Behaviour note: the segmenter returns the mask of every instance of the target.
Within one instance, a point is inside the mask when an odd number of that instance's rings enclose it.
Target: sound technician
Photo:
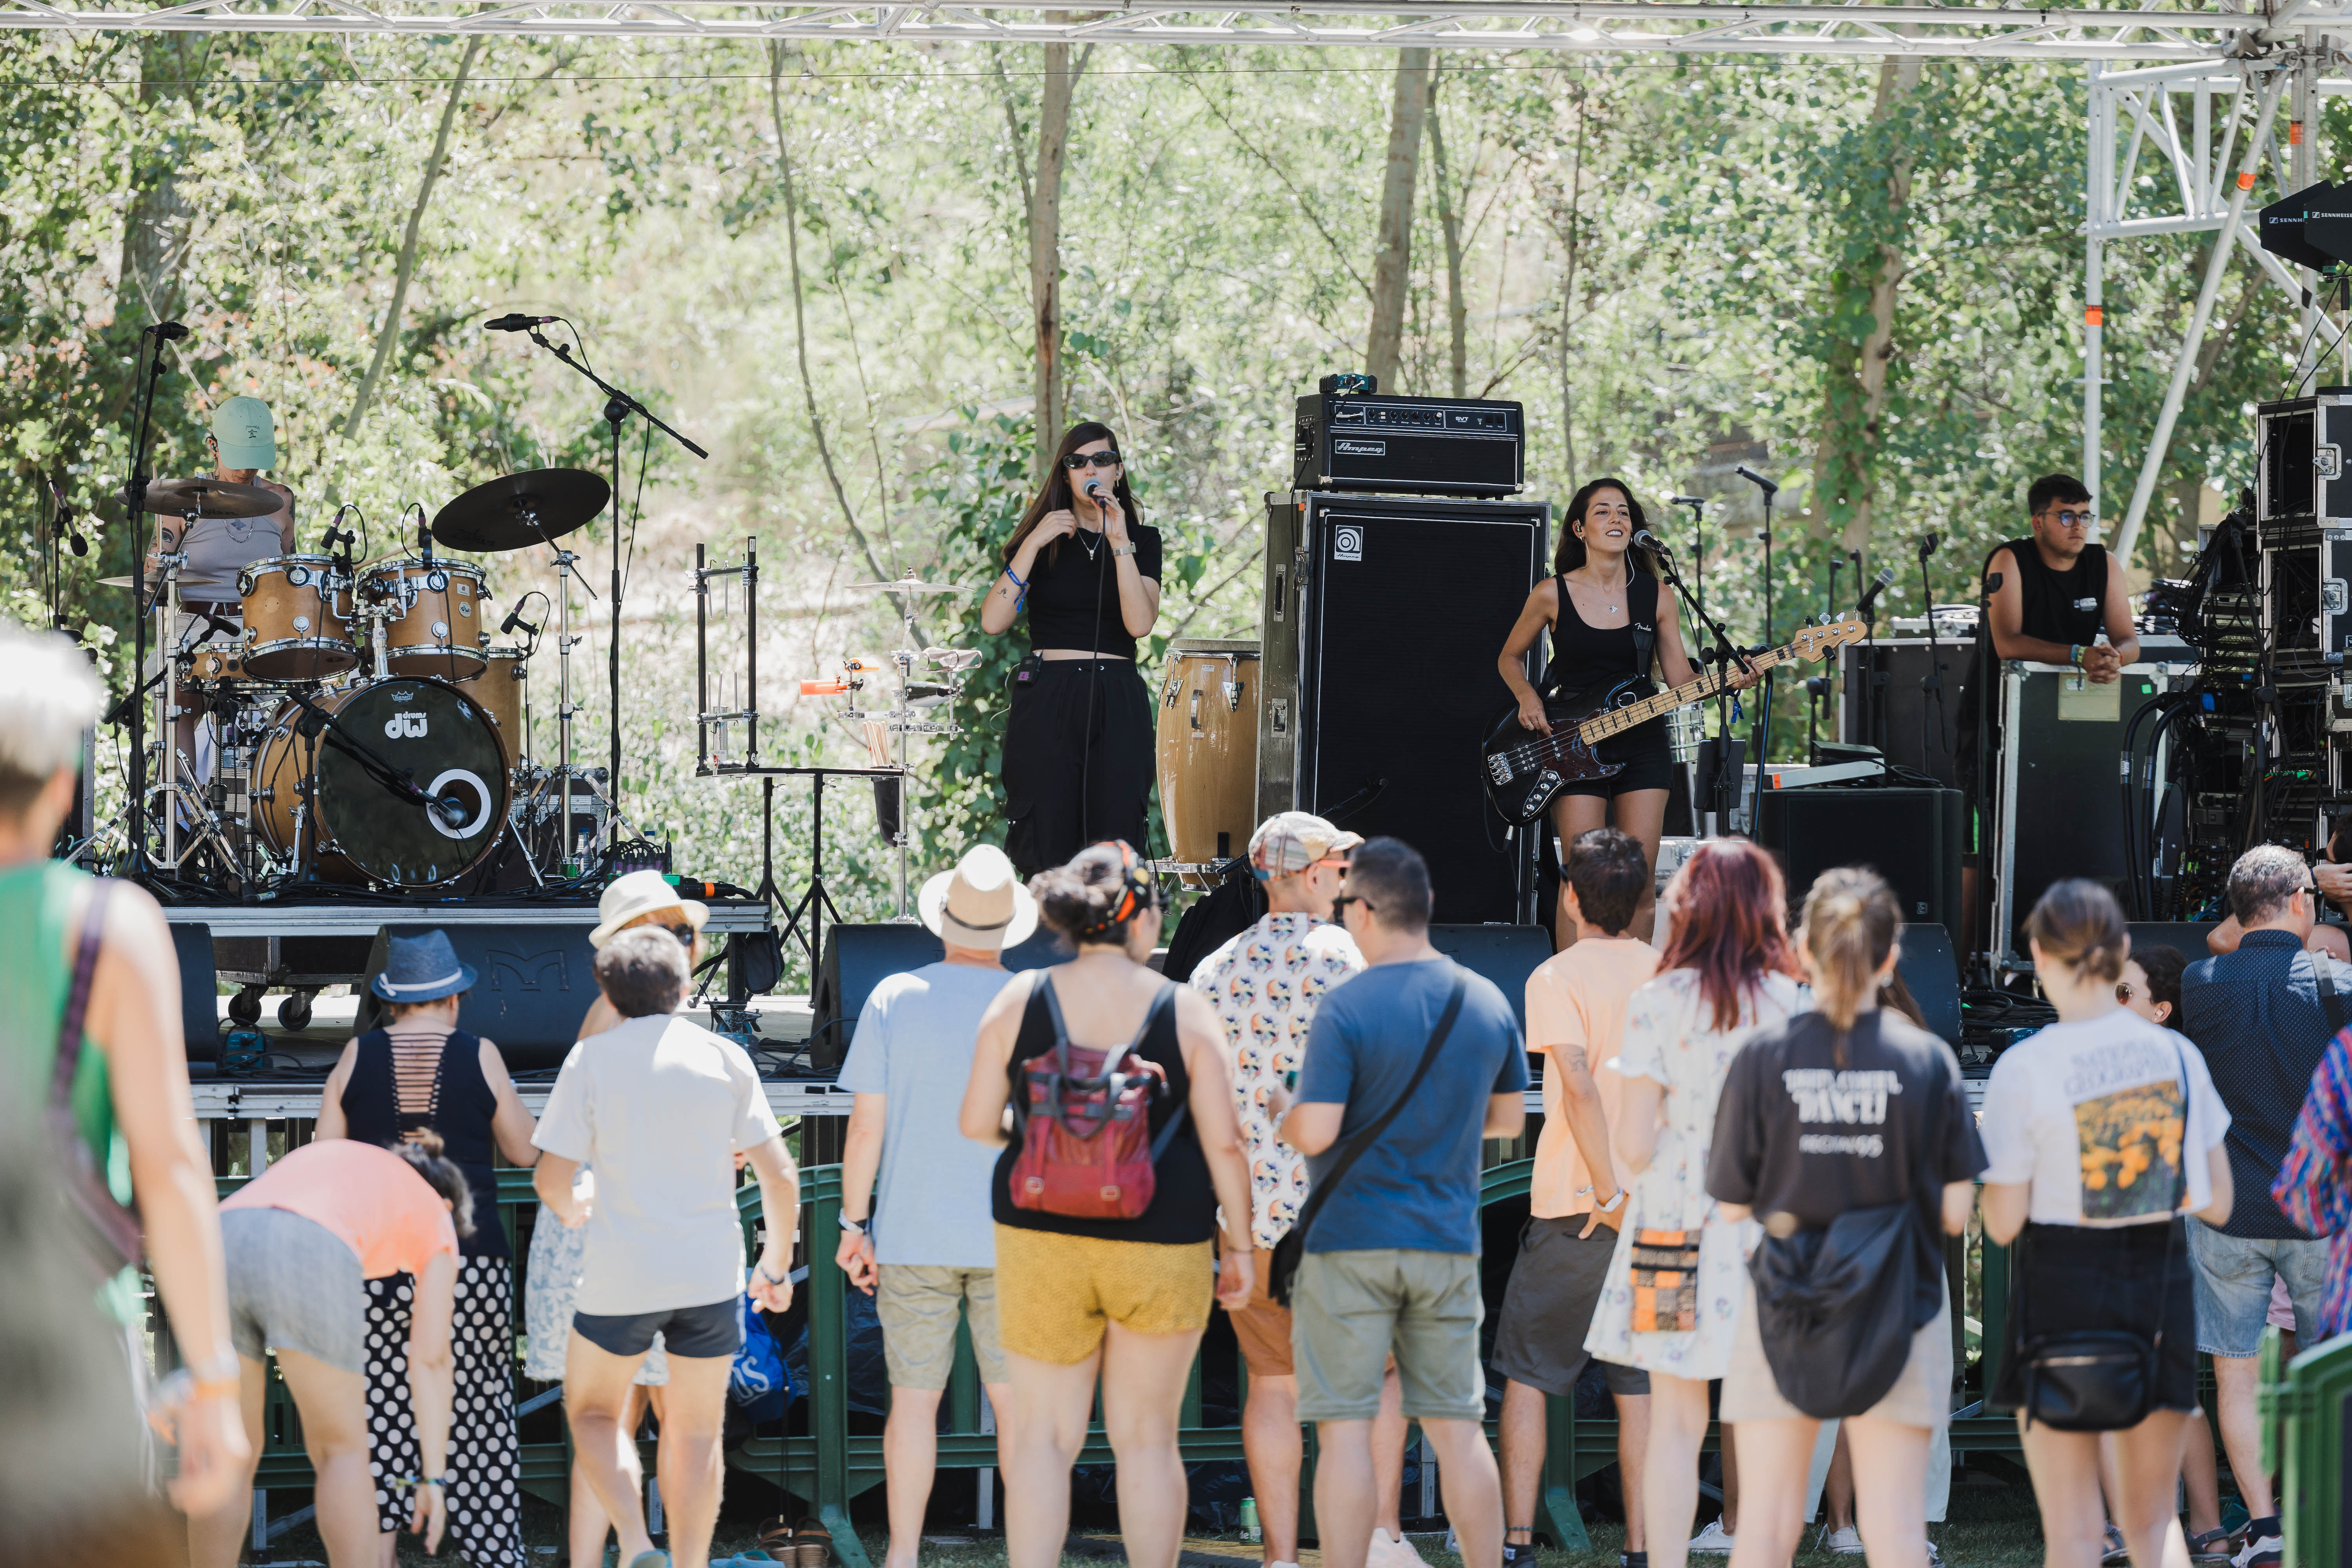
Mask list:
[[[1005,547],[1006,567],[988,591],[981,617],[984,632],[1004,634],[1025,608],[1031,651],[1014,672],[1003,754],[1007,853],[1024,878],[1066,863],[1090,844],[1113,839],[1145,845],[1156,740],[1150,696],[1135,663],[1138,639],[1151,633],[1160,603],[1161,541],[1159,531],[1142,524],[1113,431],[1092,421],[1076,424],[1064,436],[1045,483]]]

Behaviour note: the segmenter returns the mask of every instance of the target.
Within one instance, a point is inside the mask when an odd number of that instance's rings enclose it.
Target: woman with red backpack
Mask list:
[[[1076,944],[1074,960],[1013,978],[982,1016],[959,1124],[968,1138],[1007,1146],[992,1177],[1000,1319],[1016,1420],[1007,1469],[1006,1542],[1011,1568],[1057,1568],[1067,1528],[1070,1470],[1085,1441],[1099,1374],[1104,1424],[1116,1460],[1122,1536],[1133,1568],[1174,1568],[1181,1547],[1188,1489],[1177,1443],[1181,1403],[1214,1294],[1231,1309],[1245,1302],[1254,1275],[1247,1165],[1225,1065],[1223,1031],[1207,1000],[1147,966],[1162,924],[1156,883],[1129,844],[1098,844],[1029,882],[1044,921]],[[1211,1259],[1220,1205],[1228,1222],[1221,1270]]]

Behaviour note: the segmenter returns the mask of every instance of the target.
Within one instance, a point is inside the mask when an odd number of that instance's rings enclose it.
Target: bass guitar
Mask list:
[[[1482,745],[1482,777],[1496,812],[1517,825],[1537,822],[1561,789],[1571,783],[1608,777],[1622,770],[1624,763],[1601,761],[1594,749],[1598,742],[1673,710],[1712,698],[1729,685],[1728,673],[1710,672],[1661,692],[1644,676],[1629,676],[1601,691],[1548,698],[1544,706],[1552,728],[1549,735],[1523,727],[1516,704],[1501,712]],[[1800,659],[1821,659],[1833,648],[1863,640],[1870,629],[1863,620],[1850,619],[1801,630],[1788,645],[1749,656],[1748,665],[1759,672]]]

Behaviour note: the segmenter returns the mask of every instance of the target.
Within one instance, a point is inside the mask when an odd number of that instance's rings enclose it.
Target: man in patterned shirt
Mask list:
[[[1296,1568],[1303,1447],[1292,1361],[1290,1312],[1265,1295],[1271,1251],[1289,1230],[1308,1191],[1304,1157],[1276,1136],[1267,1103],[1271,1090],[1295,1086],[1308,1032],[1321,998],[1365,966],[1353,939],[1330,919],[1350,850],[1365,840],[1310,814],[1287,811],[1258,826],[1248,847],[1253,873],[1266,888],[1268,913],[1201,962],[1190,981],[1215,1007],[1229,1042],[1231,1075],[1252,1171],[1252,1230],[1256,1249],[1257,1282],[1246,1306],[1231,1316],[1247,1371],[1248,1389],[1243,1424],[1244,1447],[1263,1531],[1265,1562],[1278,1568]],[[1391,1367],[1373,1440],[1381,1516],[1366,1568],[1411,1568],[1422,1560],[1402,1536],[1399,1513],[1405,1426],[1397,1375]]]

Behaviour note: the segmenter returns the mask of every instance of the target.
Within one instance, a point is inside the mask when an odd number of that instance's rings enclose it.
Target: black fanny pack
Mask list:
[[[1759,1331],[1768,1363],[1782,1396],[1806,1415],[1820,1419],[1864,1415],[1882,1400],[1905,1371],[1917,1325],[1913,1321],[1916,1282],[1916,1205],[1906,1202],[1847,1211],[1824,1228],[1765,1238],[1748,1260],[1759,1309]]]

